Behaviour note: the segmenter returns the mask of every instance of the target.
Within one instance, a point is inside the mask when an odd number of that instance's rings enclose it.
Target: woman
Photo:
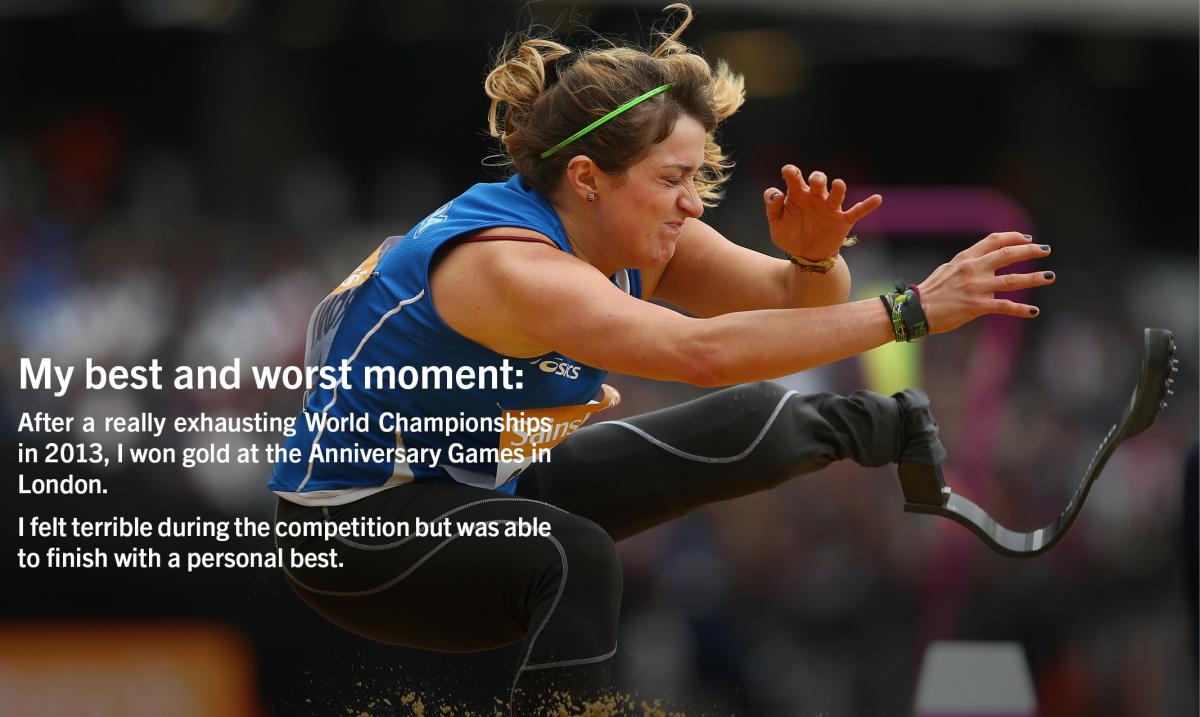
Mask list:
[[[845,183],[787,165],[781,170],[786,187],[763,194],[771,238],[789,259],[774,259],[734,245],[700,220],[730,167],[712,133],[743,101],[742,80],[722,63],[715,70],[677,40],[692,17],[686,5],[672,5],[685,14],[682,24],[652,52],[614,46],[577,52],[550,40],[513,41],[486,79],[490,125],[518,173],[506,183],[477,185],[432,213],[404,236],[391,237],[318,307],[309,326],[308,365],[346,368],[347,383],[310,391],[289,448],[301,449],[303,460],[278,464],[270,487],[280,496],[277,520],[356,526],[380,519],[429,529],[398,538],[283,539],[281,545],[303,551],[337,549],[340,569],[291,569],[288,576],[302,599],[338,625],[384,643],[464,652],[522,642],[514,683],[513,712],[530,714],[552,688],[590,695],[607,685],[616,643],[621,574],[613,542],[712,502],[761,490],[846,457],[868,467],[902,461],[937,463],[945,457],[923,394],[801,395],[762,381],[852,356],[887,342],[947,331],[990,312],[1032,318],[1037,308],[994,298],[993,292],[1049,285],[1052,273],[995,276],[995,270],[1050,253],[1019,233],[992,234],[936,269],[921,285],[874,300],[846,303],[851,277],[840,251],[854,223],[881,205],[876,195],[844,211]],[[616,403],[617,394],[601,382],[607,371],[730,389],[649,415],[576,429],[589,415]],[[367,379],[371,367],[446,367],[465,379],[449,389]],[[549,524],[550,534],[503,538],[505,526]],[[318,424],[312,418],[362,417],[369,425]],[[476,380],[489,370],[513,379],[506,384]],[[553,448],[548,460],[531,461],[530,448]],[[662,299],[690,313],[686,316],[645,300]]]

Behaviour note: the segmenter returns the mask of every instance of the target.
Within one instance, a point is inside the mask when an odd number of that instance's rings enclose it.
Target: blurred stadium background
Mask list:
[[[999,558],[950,522],[904,514],[893,473],[839,465],[766,494],[711,508],[622,544],[626,583],[619,664],[623,687],[693,716],[903,715],[911,712],[921,655],[932,640],[1014,640],[1024,647],[1044,717],[1197,714],[1194,495],[1184,512],[1184,458],[1197,437],[1197,8],[1194,0],[995,2],[840,0],[696,1],[697,20],[684,39],[746,73],[750,100],[721,136],[739,164],[725,202],[706,217],[733,240],[770,252],[759,197],[786,161],[884,191],[885,203],[848,252],[858,299],[901,277],[914,281],[989,230],[1025,229],[1053,247],[1057,285],[1036,295],[1044,315],[1031,323],[995,319],[907,348],[910,374],[883,375],[856,359],[787,379],[802,389],[848,391],[910,378],[927,388],[942,421],[957,486],[1015,528],[1042,526],[1060,511],[1135,380],[1143,325],[1174,330],[1183,362],[1172,404],[1154,428],[1120,449],[1065,543],[1033,562]],[[386,236],[399,233],[472,182],[500,179],[504,170],[488,167],[481,80],[505,32],[535,20],[586,39],[575,23],[637,41],[660,15],[658,3],[467,2],[186,0],[0,0],[0,246],[3,250],[2,425],[12,447],[19,413],[36,409],[79,415],[293,412],[300,397],[290,392],[73,392],[61,399],[16,388],[19,356],[169,365],[299,363],[309,309]],[[17,571],[13,557],[4,562],[0,646],[0,714],[410,715],[405,695],[452,707],[458,684],[503,685],[511,653],[455,657],[380,647],[339,631],[302,606],[275,572]],[[149,467],[107,473],[107,498],[7,498],[1,509],[10,528],[18,515],[270,517],[266,466],[219,466],[187,471]],[[628,414],[697,396],[693,388],[617,377]]]

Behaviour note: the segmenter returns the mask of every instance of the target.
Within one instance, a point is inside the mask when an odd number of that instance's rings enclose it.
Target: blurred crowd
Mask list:
[[[1166,326],[1178,336],[1182,365],[1170,404],[1155,427],[1121,447],[1093,492],[1071,535],[1051,553],[1030,562],[996,556],[958,525],[905,512],[893,472],[841,464],[762,494],[711,507],[621,544],[626,579],[619,666],[624,687],[698,715],[899,715],[910,709],[923,646],[936,639],[1019,640],[1029,657],[1043,715],[1181,715],[1197,711],[1197,672],[1186,582],[1183,483],[1185,453],[1197,438],[1196,83],[1196,36],[1123,38],[971,28],[945,38],[930,27],[856,27],[845,48],[823,37],[848,28],[813,17],[765,38],[791,49],[790,85],[763,69],[761,97],[749,67],[751,100],[723,137],[739,164],[727,201],[709,217],[730,239],[769,252],[758,197],[786,161],[882,189],[888,213],[888,187],[975,186],[1002,194],[1022,208],[1036,239],[1053,244],[1058,284],[1035,295],[1043,316],[1014,328],[1000,318],[1004,352],[987,343],[986,321],[925,341],[892,359],[930,394],[951,456],[947,480],[1016,530],[1046,525],[1062,510],[1137,378],[1142,326]],[[495,181],[503,172],[483,165],[481,57],[500,32],[474,26],[465,39],[479,46],[441,70],[454,92],[405,86],[404,72],[380,63],[393,52],[411,60],[444,40],[445,17],[434,22],[433,39],[370,37],[363,29],[308,48],[246,26],[225,31],[153,28],[88,15],[0,20],[0,43],[19,68],[0,71],[0,143],[1,357],[5,432],[12,438],[21,411],[47,410],[59,415],[293,414],[301,397],[290,391],[71,391],[63,398],[17,388],[19,357],[51,357],[63,363],[202,365],[300,364],[310,309],[386,236],[400,233],[473,181]],[[264,706],[279,714],[301,714],[294,701],[329,687],[316,678],[285,684],[273,671],[326,674],[328,653],[282,655],[275,639],[287,630],[264,615],[315,626],[275,575],[138,578],[110,574],[91,587],[99,596],[86,611],[55,595],[71,578],[19,574],[5,566],[6,582],[37,585],[37,595],[9,595],[4,619],[191,617],[226,620],[243,630],[259,652]],[[266,465],[209,465],[190,470],[150,466],[106,469],[118,501],[71,504],[75,514],[270,515]],[[987,231],[883,232],[866,227],[847,255],[859,299],[902,277],[914,281]],[[114,68],[76,67],[83,79],[60,87],[65,62],[34,51],[36,38],[58,33],[115,54]],[[803,390],[847,392],[889,386],[857,358],[782,380]],[[737,63],[738,36],[777,18],[700,15],[694,42]],[[627,415],[687,400],[700,389],[614,376]],[[1172,105],[1177,92],[1193,99],[1175,114],[1155,115],[1159,137],[1126,135],[1138,112]],[[115,76],[159,58],[173,74],[169,81]],[[516,7],[482,10],[512,26]],[[216,607],[197,592],[243,595]],[[26,498],[12,512],[57,505]],[[203,445],[230,436],[181,438]]]

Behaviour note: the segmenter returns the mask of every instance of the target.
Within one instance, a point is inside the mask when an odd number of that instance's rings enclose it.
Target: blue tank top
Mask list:
[[[315,387],[305,394],[304,405],[268,486],[283,498],[306,505],[339,505],[408,481],[449,479],[512,493],[520,470],[574,431],[592,413],[616,404],[620,397],[601,381],[607,373],[557,353],[521,359],[498,354],[457,333],[442,320],[430,298],[429,273],[431,262],[440,248],[473,232],[496,226],[521,227],[548,236],[561,251],[571,252],[565,231],[550,203],[523,184],[518,174],[505,183],[476,185],[430,214],[403,236],[390,237],[313,310],[307,334],[305,362],[309,370],[325,370]],[[632,296],[641,297],[641,276],[631,268],[613,277],[614,282]]]

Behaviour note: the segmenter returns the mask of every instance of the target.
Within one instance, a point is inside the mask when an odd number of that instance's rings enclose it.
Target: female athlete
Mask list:
[[[993,293],[1049,285],[1052,273],[995,275],[1003,266],[1047,256],[1050,248],[1014,232],[991,234],[937,269],[920,284],[876,299],[847,303],[851,274],[840,251],[853,225],[881,204],[878,194],[844,210],[845,182],[783,166],[784,187],[763,194],[770,237],[787,259],[769,257],[732,244],[701,220],[731,167],[714,138],[716,127],[743,103],[743,81],[722,62],[715,69],[678,40],[692,13],[685,5],[671,5],[684,14],[680,26],[652,51],[610,45],[577,51],[547,39],[513,40],[485,80],[491,128],[517,172],[505,183],[476,185],[436,210],[404,235],[389,238],[316,308],[308,331],[306,363],[345,369],[346,382],[309,391],[289,446],[302,458],[278,463],[270,486],[279,496],[277,521],[345,526],[344,535],[280,539],[280,546],[304,552],[336,550],[341,567],[291,568],[287,577],[301,598],[332,622],[379,642],[445,651],[473,651],[521,642],[511,698],[514,714],[532,714],[550,689],[582,697],[606,688],[614,660],[622,575],[613,543],[707,504],[759,491],[846,457],[868,467],[903,461],[937,463],[946,457],[923,394],[801,395],[764,381],[859,354],[884,343],[946,332],[987,313],[1033,318],[1037,308],[993,297]],[[696,401],[627,420],[579,425],[619,399],[602,381],[607,371],[710,387],[733,386]],[[405,523],[413,532],[386,538],[352,530],[373,522]],[[550,531],[505,536],[537,523]],[[664,300],[688,313],[679,313],[647,300]]]

